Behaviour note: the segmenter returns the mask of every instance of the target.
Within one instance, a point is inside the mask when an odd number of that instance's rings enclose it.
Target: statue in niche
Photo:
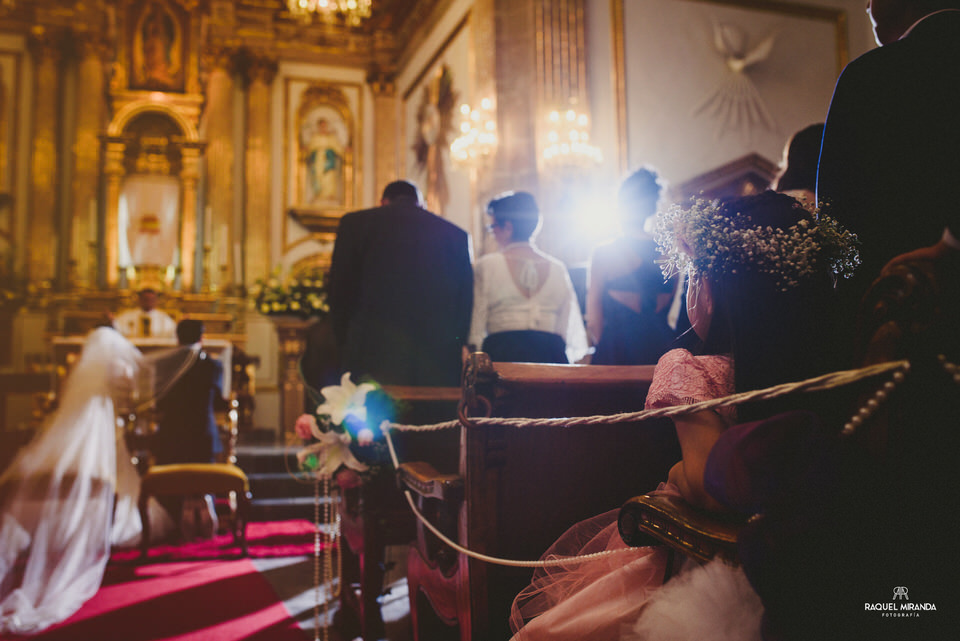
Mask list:
[[[445,170],[445,157],[449,152],[449,145],[454,132],[453,114],[459,93],[453,88],[453,75],[448,65],[443,64],[434,77],[423,87],[420,104],[417,111],[417,126],[415,142],[412,147],[415,157],[417,170],[425,175],[427,208],[437,213],[442,213],[444,207],[449,200],[449,190]]]
[[[150,2],[142,12],[134,30],[132,63],[134,85],[147,89],[172,90],[181,89],[183,83],[182,54],[182,34],[176,18],[166,6],[158,2]]]

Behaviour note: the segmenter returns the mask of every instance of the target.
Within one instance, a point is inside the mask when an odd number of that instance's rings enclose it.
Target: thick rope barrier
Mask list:
[[[794,393],[822,391],[851,384],[869,378],[892,372],[906,372],[910,365],[905,359],[869,366],[864,368],[834,372],[797,382],[783,384],[764,389],[734,394],[693,404],[609,415],[600,415],[580,417],[540,418],[507,418],[485,417],[469,418],[470,424],[476,426],[544,427],[570,427],[588,425],[610,424],[666,418],[741,404],[754,401],[768,400]],[[436,431],[458,427],[462,424],[457,419],[439,423],[424,425],[406,425],[386,421],[380,426],[383,431]]]
[[[851,384],[858,381],[888,373],[892,373],[891,380],[886,381],[844,427],[842,434],[848,435],[877,409],[910,369],[910,361],[900,360],[866,367],[860,369],[835,372],[798,382],[784,384],[760,390],[731,395],[698,403],[659,409],[609,415],[540,419],[518,418],[471,418],[469,423],[479,426],[495,425],[516,427],[545,426],[565,427],[633,422],[658,418],[671,417],[736,405],[758,400],[767,400],[797,392],[810,392],[826,390]],[[455,551],[474,559],[502,566],[533,568],[550,567],[589,560],[643,549],[630,547],[582,555],[527,561],[498,558],[472,551],[453,541],[432,524],[417,508],[410,490],[404,489],[404,495],[410,508],[420,522],[440,540]],[[391,435],[391,431],[437,431],[460,426],[460,421],[451,421],[421,426],[405,425],[384,421],[380,427],[385,436],[395,470],[400,466]],[[944,368],[951,373],[957,371],[956,366],[952,372],[945,363]],[[955,378],[960,385],[960,373]]]
[[[534,561],[524,561],[505,559],[490,556],[470,550],[460,545],[445,535],[428,520],[417,507],[409,490],[404,490],[404,495],[412,512],[417,516],[421,523],[444,543],[457,552],[478,560],[502,566],[533,568],[542,567],[548,567],[575,562],[581,562],[602,557],[629,552],[638,552],[642,548],[625,548],[594,553],[590,554]],[[386,431],[385,436],[394,466],[399,470],[399,463],[390,433]]]

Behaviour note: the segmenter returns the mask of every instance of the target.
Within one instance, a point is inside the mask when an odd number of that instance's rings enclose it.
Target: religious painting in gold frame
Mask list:
[[[185,88],[185,73],[189,15],[175,3],[163,0],[149,0],[151,1],[132,5],[129,20],[128,40],[130,68],[129,73],[130,89],[183,92]]]
[[[288,79],[286,90],[285,177],[286,209],[292,218],[315,234],[332,234],[338,226],[340,217],[355,207],[357,186],[356,173],[357,154],[356,123],[359,106],[359,92],[356,87],[350,86]]]

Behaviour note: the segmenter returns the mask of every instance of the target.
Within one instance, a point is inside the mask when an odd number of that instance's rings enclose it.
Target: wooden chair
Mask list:
[[[957,425],[960,374],[941,361],[943,356],[951,363],[960,363],[960,260],[953,257],[936,264],[926,261],[916,261],[899,265],[875,281],[862,302],[857,331],[859,360],[864,366],[909,358],[911,371],[875,414],[856,430],[857,445],[882,464],[907,456],[908,442],[926,441],[932,445],[942,440],[934,431],[936,426]],[[619,517],[620,535],[631,546],[663,544],[675,552],[702,562],[718,557],[732,563],[738,563],[737,539],[747,522],[744,516],[720,516],[695,509],[681,499],[645,494],[631,499],[622,506]],[[913,469],[936,465],[936,445],[922,450],[923,461],[903,464]],[[852,393],[849,414],[854,414],[867,397]],[[877,387],[872,382],[869,393]]]
[[[398,473],[401,484],[415,495],[420,509],[449,537],[471,550],[488,555],[523,560],[536,560],[555,539],[576,522],[621,505],[637,487],[655,487],[679,458],[679,445],[670,421],[591,426],[537,427],[477,426],[467,415],[506,417],[574,417],[642,410],[653,366],[598,366],[492,363],[485,353],[472,354],[466,367],[462,391],[458,465],[438,468],[423,462],[403,462]],[[532,570],[489,564],[453,552],[418,524],[417,542],[408,553],[408,581],[414,638],[423,641],[445,638],[481,641],[509,638],[508,619],[512,599],[530,580]]]
[[[151,429],[155,430],[155,422],[149,412],[143,412],[141,417],[132,416],[130,420],[131,427],[139,425],[140,431],[128,430],[128,445],[140,462],[139,466],[142,471],[138,504],[143,530],[141,541],[141,558],[146,558],[149,548],[151,526],[147,506],[150,498],[202,496],[207,494],[227,498],[230,514],[230,527],[235,541],[241,548],[242,555],[247,556],[246,526],[248,522],[252,496],[247,475],[235,464],[238,427],[238,401],[232,397],[226,410],[216,412],[220,434],[224,447],[218,462],[152,465],[149,459],[149,448]]]

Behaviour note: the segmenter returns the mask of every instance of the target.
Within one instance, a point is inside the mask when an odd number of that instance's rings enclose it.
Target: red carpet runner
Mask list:
[[[308,637],[297,625],[268,582],[249,559],[239,559],[240,551],[228,534],[210,540],[152,547],[144,564],[137,562],[139,550],[116,550],[112,556],[99,591],[70,619],[35,636],[23,637],[0,635],[0,641],[302,641]],[[247,530],[250,555],[256,558],[313,555],[313,524],[307,521],[251,522]]]
[[[247,528],[249,556],[253,558],[296,556],[313,554],[313,534],[314,526],[311,522],[303,520],[291,520],[272,522],[251,522]],[[234,544],[232,535],[224,534],[208,540],[200,540],[173,545],[156,545],[150,548],[147,562],[195,560],[221,558],[241,558],[240,546]],[[114,550],[110,561],[122,563],[137,561],[139,557],[139,550],[135,549]]]
[[[101,590],[70,619],[35,636],[23,638],[35,641],[303,641],[307,636],[297,626],[270,586],[248,559],[156,564],[139,566],[109,564]]]

